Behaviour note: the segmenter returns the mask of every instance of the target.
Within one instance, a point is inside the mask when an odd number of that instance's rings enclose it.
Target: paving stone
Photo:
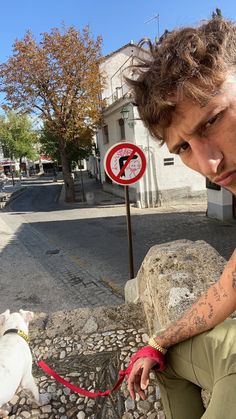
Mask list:
[[[119,329],[119,331],[113,330],[88,334],[73,334],[73,340],[70,336],[56,336],[45,339],[44,331],[37,331],[35,339],[31,338],[31,346],[40,348],[40,352],[47,347],[47,351],[54,354],[47,363],[66,379],[81,387],[92,391],[112,388],[118,377],[118,372],[122,367],[120,359],[120,352],[125,353],[128,361],[132,348],[137,350],[139,342],[136,341],[142,338],[143,331],[139,332],[129,328],[129,332]],[[157,418],[157,414],[162,412],[159,390],[154,384],[149,385],[148,399],[143,402],[137,394],[136,402],[130,398],[126,382],[122,383],[122,388],[111,396],[113,403],[110,398],[102,398],[96,399],[83,397],[58,383],[49,376],[43,375],[41,370],[33,366],[33,371],[41,393],[46,392],[52,395],[51,403],[36,409],[30,404],[25,396],[20,391],[11,401],[11,413],[12,419],[23,418],[40,419],[87,418],[96,419],[97,410],[101,411],[101,418],[110,419],[119,417],[125,419],[148,417],[152,419]],[[60,354],[73,344],[75,346],[80,343],[80,354],[76,351],[67,353],[65,358],[61,359]],[[122,334],[123,343],[121,348],[112,346]],[[96,338],[99,343],[98,349],[94,344]],[[130,342],[137,345],[130,347]],[[103,352],[98,351],[102,346]]]

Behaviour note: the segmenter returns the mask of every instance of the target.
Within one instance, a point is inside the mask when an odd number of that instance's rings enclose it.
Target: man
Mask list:
[[[134,78],[129,81],[133,89],[140,116],[150,133],[159,140],[166,143],[170,152],[177,154],[188,167],[202,174],[210,180],[236,194],[236,29],[234,24],[220,17],[216,17],[196,28],[187,28],[165,33],[159,43],[151,47],[151,58],[149,62],[142,60],[134,67]],[[236,251],[234,251],[221,277],[181,318],[150,340],[150,345],[163,353],[168,349],[166,357],[167,365],[166,370],[157,374],[167,419],[236,419],[236,322],[232,320],[225,320],[236,308]],[[142,357],[135,362],[128,380],[128,387],[132,398],[138,393],[143,400],[147,386],[149,373],[156,362],[147,357]],[[206,388],[212,392],[211,402],[205,411],[201,397],[201,388]]]

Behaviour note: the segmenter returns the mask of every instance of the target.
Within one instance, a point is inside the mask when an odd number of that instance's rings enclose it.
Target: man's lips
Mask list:
[[[227,172],[224,173],[220,176],[214,179],[213,182],[219,185],[224,187],[225,186],[229,186],[232,182],[236,181],[236,169],[235,171]]]

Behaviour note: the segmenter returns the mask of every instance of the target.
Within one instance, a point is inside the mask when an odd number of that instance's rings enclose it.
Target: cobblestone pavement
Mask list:
[[[67,380],[76,385],[91,391],[104,391],[113,387],[118,378],[118,371],[127,367],[130,356],[146,343],[148,337],[143,329],[136,330],[132,328],[127,330],[115,330],[87,335],[78,335],[59,337],[52,339],[39,336],[32,344],[35,354],[39,353],[50,367],[54,369]],[[33,371],[41,392],[51,393],[51,400],[48,405],[40,407],[32,406],[28,401],[24,393],[18,393],[11,402],[11,412],[9,419],[25,418],[40,419],[65,419],[69,418],[88,419],[107,419],[111,418],[122,419],[128,419],[132,418],[141,419],[147,418],[154,419],[164,419],[161,405],[159,389],[155,384],[154,375],[152,377],[151,384],[148,388],[147,400],[143,401],[137,396],[135,402],[130,398],[125,381],[119,391],[108,397],[100,397],[93,399],[79,395],[58,383],[52,378],[45,375],[38,367],[34,366]]]
[[[117,318],[117,329],[111,327],[99,329],[99,316],[96,319],[96,308],[93,312],[93,317],[87,321],[85,327],[78,331],[70,318],[70,313],[64,313],[65,318],[60,322],[61,314],[56,322],[52,320],[51,327],[43,327],[42,324],[47,324],[47,319],[43,313],[40,314],[41,318],[37,327],[33,328],[31,335],[31,347],[35,356],[41,358],[52,368],[66,379],[76,385],[90,391],[104,391],[113,387],[118,378],[118,371],[128,366],[131,355],[146,344],[148,337],[144,328],[139,326],[142,322],[142,316],[132,320],[127,309],[121,306],[116,310],[125,312],[123,318],[124,324],[118,326],[119,321]],[[129,396],[125,380],[120,389],[108,397],[88,398],[73,392],[45,374],[35,363],[32,371],[37,381],[41,393],[45,392],[51,394],[51,400],[47,405],[40,407],[32,406],[24,392],[18,392],[11,401],[9,419],[25,419],[29,418],[36,419],[122,419],[164,419],[159,390],[156,384],[155,376],[153,373],[147,393],[147,398],[144,402],[137,396],[134,402]],[[113,308],[113,315],[122,318],[122,314],[118,312]],[[61,324],[63,320],[67,326],[63,333]],[[98,330],[91,333],[85,333],[88,329],[92,330],[97,328]],[[57,332],[57,321],[61,323]],[[82,313],[76,310],[77,316]],[[74,334],[70,329],[75,327]],[[126,327],[129,322],[130,327]]]

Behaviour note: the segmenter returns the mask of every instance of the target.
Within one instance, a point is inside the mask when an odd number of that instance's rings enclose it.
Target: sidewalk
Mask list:
[[[119,197],[112,194],[104,191],[101,183],[94,178],[90,178],[87,171],[82,171],[82,181],[80,176],[75,179],[75,189],[77,202],[67,205],[72,205],[76,207],[87,207],[102,206],[106,207],[107,206],[111,206],[124,205],[125,203],[124,198]],[[65,187],[63,183],[61,194],[59,201],[61,203],[65,203]]]
[[[101,183],[94,178],[90,178],[87,172],[83,171],[83,189],[82,186],[81,177],[75,179],[75,189],[77,202],[73,203],[65,203],[65,187],[63,182],[63,184],[59,200],[61,204],[65,204],[71,207],[78,208],[106,207],[125,206],[125,198],[120,197],[108,192],[104,191]],[[206,212],[207,204],[206,199],[199,200],[187,199],[179,202],[166,203],[159,207],[139,208],[135,204],[131,202],[132,211],[138,214],[145,214],[158,212],[163,213],[171,211],[171,212],[202,211]],[[84,188],[84,194],[82,193]]]
[[[42,311],[47,311],[48,307],[51,307],[51,311],[56,311],[60,307],[65,309],[66,303],[63,308],[63,302],[66,297],[64,292],[56,282],[48,270],[46,270],[40,262],[36,258],[32,257],[32,254],[18,237],[19,231],[14,233],[10,227],[4,222],[3,217],[0,212],[0,278],[1,290],[0,313],[9,308],[16,310],[21,308],[36,311],[39,306]]]
[[[4,184],[4,185],[0,190],[0,209],[4,207],[9,201],[11,198],[19,196],[19,194],[23,192],[25,187],[23,186],[22,185],[20,180],[19,179],[15,179],[14,184],[14,186],[11,180],[8,180],[8,182]]]

